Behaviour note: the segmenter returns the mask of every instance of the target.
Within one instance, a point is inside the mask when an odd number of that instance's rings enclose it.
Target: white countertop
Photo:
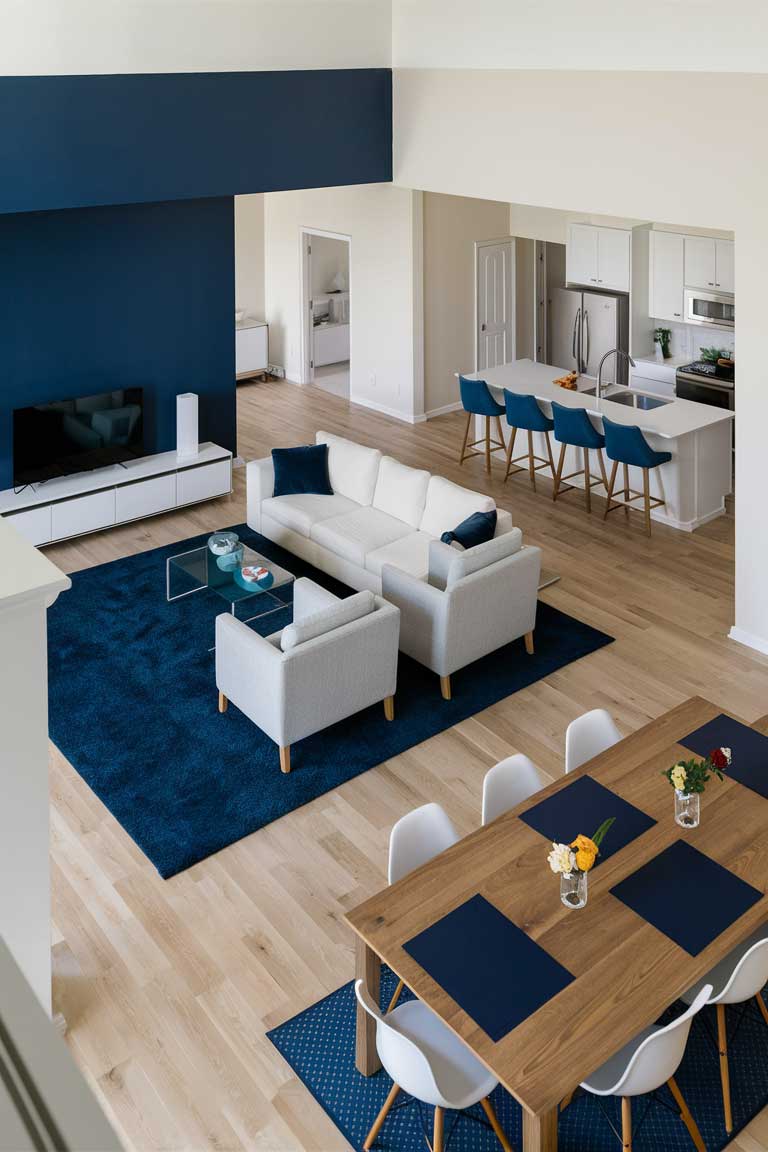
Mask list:
[[[519,394],[532,394],[539,400],[549,404],[554,401],[568,407],[580,407],[597,417],[605,416],[617,423],[637,426],[644,432],[667,439],[673,439],[693,433],[715,424],[733,420],[734,412],[682,399],[676,399],[653,410],[643,410],[613,402],[609,399],[597,400],[595,396],[565,389],[553,383],[554,379],[566,374],[566,370],[535,362],[529,359],[523,359],[493,369],[467,374],[468,379],[484,379],[502,402],[501,392],[504,388]],[[595,382],[591,377],[580,377],[580,387],[593,387]],[[612,390],[631,391],[615,385],[607,385]]]

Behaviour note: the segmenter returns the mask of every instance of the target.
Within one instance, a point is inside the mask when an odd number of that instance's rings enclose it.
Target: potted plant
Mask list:
[[[723,781],[724,771],[731,763],[731,751],[728,747],[714,749],[705,759],[681,761],[662,773],[669,781],[675,789],[675,820],[681,827],[690,828],[698,826],[700,819],[700,797],[713,774]]]
[[[654,331],[654,340],[660,347],[662,358],[666,359],[670,357],[670,343],[672,334],[670,328],[658,327]]]
[[[614,822],[615,817],[610,817],[603,822],[591,838],[580,834],[569,844],[553,842],[552,849],[547,858],[552,872],[560,875],[561,902],[568,908],[577,909],[586,906],[588,895],[587,877],[594,864],[605,835]]]

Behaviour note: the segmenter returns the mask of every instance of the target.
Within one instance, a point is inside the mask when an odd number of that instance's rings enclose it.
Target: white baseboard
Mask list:
[[[731,628],[728,634],[729,638],[739,643],[768,656],[768,640],[748,632],[734,625]]]
[[[369,409],[406,423],[413,424],[424,422],[427,417],[423,414],[407,413],[378,403],[369,399],[355,396],[349,396],[350,403]]]
[[[444,406],[428,410],[425,414],[425,419],[427,420],[446,414],[461,410],[463,407],[461,400]]]

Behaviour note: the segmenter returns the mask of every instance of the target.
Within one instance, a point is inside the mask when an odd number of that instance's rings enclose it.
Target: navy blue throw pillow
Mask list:
[[[489,512],[475,512],[462,522],[452,531],[447,531],[442,534],[441,541],[449,545],[455,540],[466,549],[487,541],[493,538],[496,529],[497,515],[496,509]]]
[[[324,444],[283,449],[273,449],[271,454],[274,468],[274,489],[273,493],[274,497],[295,494],[312,494],[333,495],[333,490],[330,484],[328,468],[328,446]]]

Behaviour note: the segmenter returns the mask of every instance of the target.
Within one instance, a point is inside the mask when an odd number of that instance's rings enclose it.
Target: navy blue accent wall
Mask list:
[[[392,181],[392,113],[391,72],[387,69],[85,76],[0,77],[0,213],[223,196],[254,192]]]
[[[16,407],[132,385],[144,387],[147,407],[147,453],[175,448],[175,394],[190,390],[200,395],[200,437],[235,450],[234,323],[234,213],[232,197],[0,216],[0,490],[12,485],[12,410]]]

